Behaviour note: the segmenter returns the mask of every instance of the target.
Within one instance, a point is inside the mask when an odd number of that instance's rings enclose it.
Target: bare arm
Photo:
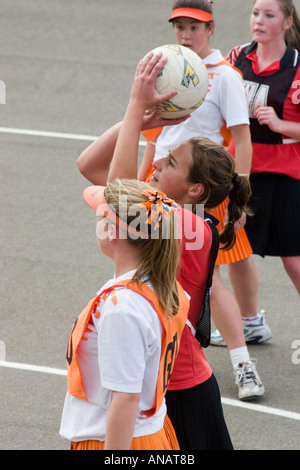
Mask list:
[[[99,185],[106,185],[110,165],[121,126],[122,122],[119,122],[105,132],[96,140],[85,149],[79,157],[77,161],[77,165],[80,173],[88,179],[92,184]]]
[[[152,141],[151,142],[147,142],[138,174],[138,179],[142,181],[144,181],[146,177],[147,173],[148,170],[154,159],[155,151],[155,143],[156,142]]]
[[[250,130],[249,125],[245,124],[231,127],[230,129],[235,146],[235,160],[236,172],[244,176],[249,176],[250,174],[252,159],[252,146]],[[235,230],[237,230],[245,225],[246,219],[246,215],[244,212],[242,216],[235,224]],[[227,208],[225,212],[224,220],[225,226],[228,222],[228,212]]]
[[[252,147],[250,131],[249,126],[246,124],[231,127],[230,130],[231,131],[235,146],[235,156],[236,172],[240,174],[246,175],[250,174],[251,165],[252,161]]]
[[[138,168],[138,150],[141,127],[142,127],[142,122],[144,111],[143,106],[130,102],[127,108],[116,145],[108,174],[107,181],[109,182],[117,178],[130,178],[134,179],[137,178]]]
[[[105,438],[105,450],[129,450],[131,445],[138,409],[138,405],[141,397],[141,393],[129,393],[115,392],[112,393],[112,400],[108,415]]]

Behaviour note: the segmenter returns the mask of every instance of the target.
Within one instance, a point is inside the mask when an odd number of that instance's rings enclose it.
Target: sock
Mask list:
[[[245,362],[249,362],[250,360],[249,352],[248,351],[247,346],[242,346],[244,347],[239,347],[231,350],[229,351],[231,359],[232,364],[234,369],[238,366],[238,364]]]
[[[248,317],[246,317],[242,316],[242,321],[246,323],[255,324],[253,325],[258,324],[260,323],[260,319],[261,317],[258,313],[256,316]]]

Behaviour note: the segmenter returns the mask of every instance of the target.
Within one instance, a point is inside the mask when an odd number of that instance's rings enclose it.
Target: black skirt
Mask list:
[[[189,389],[167,391],[166,395],[167,413],[174,427],[179,444],[181,450],[233,450],[233,446],[231,440],[224,417],[223,412],[219,388],[214,375],[205,382]]]
[[[254,253],[261,256],[278,256],[282,257],[289,256],[296,256],[300,255],[300,181],[282,174],[272,173],[255,173],[250,176],[250,181],[252,190],[252,194],[249,204],[254,216],[247,217],[245,228],[246,233]]]

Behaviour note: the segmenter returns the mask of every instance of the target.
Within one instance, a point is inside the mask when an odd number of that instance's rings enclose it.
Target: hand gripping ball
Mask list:
[[[163,57],[167,57],[168,59],[156,80],[156,88],[159,93],[163,94],[175,89],[178,93],[170,100],[161,103],[156,106],[162,110],[161,117],[171,119],[183,117],[195,111],[203,102],[208,90],[208,73],[205,65],[200,57],[193,51],[187,47],[174,44],[157,47],[151,51],[155,54],[162,52]]]

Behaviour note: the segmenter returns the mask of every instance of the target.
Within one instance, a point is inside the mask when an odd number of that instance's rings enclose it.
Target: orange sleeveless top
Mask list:
[[[130,280],[123,280],[100,292],[96,297],[92,298],[80,314],[74,323],[69,336],[67,355],[67,381],[68,391],[71,395],[83,400],[88,401],[84,389],[77,352],[80,342],[85,340],[84,334],[88,327],[88,324],[92,314],[96,312],[100,299],[105,300],[110,293],[112,302],[117,301],[114,292],[117,287],[125,287],[134,291],[145,297],[151,303],[159,318],[162,328],[162,343],[160,360],[155,397],[153,407],[145,412],[146,417],[150,417],[157,412],[162,404],[171,376],[177,354],[182,333],[187,317],[189,309],[189,301],[184,291],[177,281],[177,287],[180,301],[179,311],[175,317],[169,317],[160,305],[156,295],[152,289],[146,284],[139,285],[135,282],[130,282]]]

